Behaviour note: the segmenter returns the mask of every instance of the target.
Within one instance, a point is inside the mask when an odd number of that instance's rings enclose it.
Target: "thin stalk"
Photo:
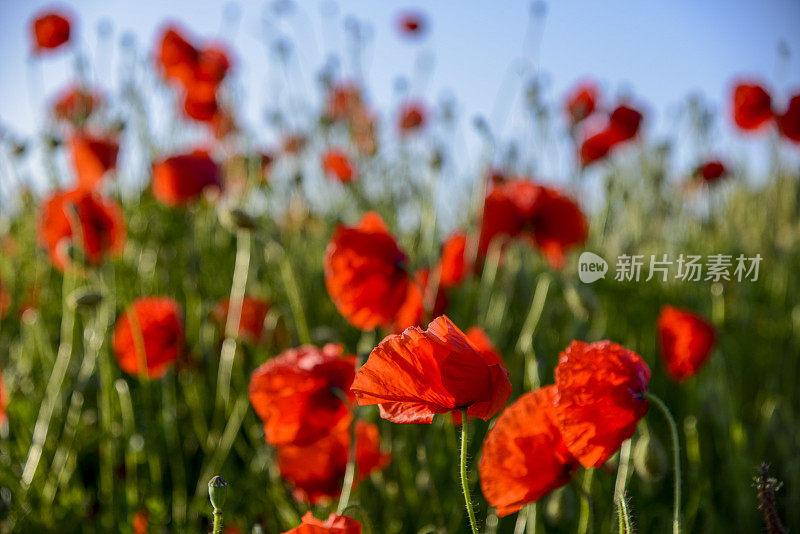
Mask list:
[[[681,503],[681,479],[680,456],[680,447],[679,436],[676,423],[671,413],[665,403],[658,397],[649,392],[644,394],[648,400],[652,401],[654,405],[658,407],[667,421],[669,426],[672,440],[674,474],[674,502],[673,525],[673,534],[679,534],[681,530],[681,513],[680,509]]]
[[[619,534],[633,534],[633,527],[627,500],[625,493],[624,492],[620,494],[617,494],[615,499],[617,506],[618,522]]]
[[[291,265],[287,256],[281,251],[282,257],[280,261],[280,266],[281,274],[287,293],[292,311],[294,316],[299,339],[302,344],[311,344],[311,338],[300,295],[297,283],[294,276]]]
[[[233,364],[236,352],[238,334],[246,285],[250,264],[251,237],[249,231],[240,229],[237,233],[237,248],[234,271],[231,288],[225,330],[225,338],[222,347],[218,371],[216,404],[218,408],[227,406],[230,398],[230,383]]]
[[[625,492],[629,468],[631,452],[631,439],[629,439],[624,441],[620,449],[617,475],[615,483],[614,498],[616,499]]]
[[[469,483],[467,473],[467,454],[468,432],[468,426],[467,409],[462,407],[461,412],[462,417],[461,426],[460,470],[460,478],[467,511],[471,528],[472,534],[478,534],[478,529],[474,511],[470,495]]]
[[[55,363],[46,387],[44,399],[41,405],[35,425],[31,444],[21,478],[21,483],[24,493],[30,486],[36,473],[44,448],[52,418],[59,405],[59,399],[60,393],[72,355],[75,318],[75,312],[68,302],[68,297],[73,287],[72,275],[66,271],[63,277],[62,300],[62,316],[60,340]]]
[[[340,496],[337,508],[337,514],[343,514],[349,503],[355,479],[357,464],[356,456],[357,446],[357,414],[356,409],[352,409],[352,420],[350,432],[350,440],[347,465],[343,481],[343,487]]]
[[[593,481],[594,469],[589,469],[584,472],[583,480],[579,490],[582,497],[577,534],[587,534],[587,532],[592,532],[592,518],[593,514],[591,498],[591,489]]]

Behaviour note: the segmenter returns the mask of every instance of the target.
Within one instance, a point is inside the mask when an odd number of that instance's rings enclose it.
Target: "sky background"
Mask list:
[[[330,1],[299,0],[278,27],[264,26],[265,14],[276,2],[250,1],[232,3],[179,0],[124,2],[117,0],[58,2],[0,0],[0,124],[17,136],[33,135],[44,113],[42,104],[71,78],[73,54],[61,53],[31,62],[29,24],[34,13],[54,5],[73,11],[81,50],[89,59],[91,80],[114,91],[120,78],[119,48],[124,36],[132,36],[140,53],[150,53],[159,29],[166,20],[178,20],[197,37],[228,40],[236,54],[235,84],[244,104],[244,119],[256,130],[263,127],[264,103],[279,73],[270,60],[267,43],[282,35],[296,46],[299,68],[292,79],[306,95],[314,95],[314,76],[332,51],[346,58],[345,20],[350,15],[365,23],[371,33],[363,68],[371,102],[386,115],[397,104],[396,81],[400,75],[409,79],[411,91],[434,103],[447,94],[455,94],[462,117],[485,116],[498,132],[513,128],[514,95],[520,94],[520,68],[541,70],[546,99],[557,103],[576,80],[589,76],[599,81],[610,101],[618,94],[630,94],[647,109],[647,132],[651,137],[673,134],[675,109],[691,93],[699,93],[725,113],[720,121],[715,150],[738,154],[759,149],[759,143],[747,143],[731,131],[727,108],[732,80],[744,76],[764,80],[779,104],[800,87],[800,0],[673,0],[669,1],[561,0],[550,2],[539,24],[532,24],[530,1],[434,0],[426,4],[369,0]],[[422,43],[412,44],[398,36],[394,26],[397,13],[412,7],[428,15],[429,31]],[[781,41],[789,48],[789,59],[781,62],[777,50]],[[433,64],[430,76],[419,76],[419,64]],[[343,60],[342,69],[346,75],[355,75],[351,61]],[[98,38],[99,27],[110,29],[110,38]],[[511,110],[512,121],[502,121],[503,111]]]

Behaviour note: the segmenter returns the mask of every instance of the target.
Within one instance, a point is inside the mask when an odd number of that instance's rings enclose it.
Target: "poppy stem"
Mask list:
[[[355,408],[351,411],[353,415],[350,432],[350,442],[348,456],[342,490],[337,508],[337,514],[342,515],[348,506],[355,478],[356,466],[357,444],[357,414]]]
[[[594,469],[587,469],[584,473],[579,491],[582,498],[580,510],[578,529],[577,532],[580,534],[585,534],[593,531],[593,508],[591,496],[591,489],[593,481]]]
[[[462,407],[461,412],[462,417],[461,426],[461,438],[460,461],[460,478],[471,528],[472,534],[478,534],[478,530],[477,523],[471,500],[467,472],[467,454],[468,432],[468,426],[467,409]]]
[[[665,403],[658,397],[648,392],[643,395],[660,409],[667,420],[671,434],[673,450],[673,464],[675,473],[674,480],[674,501],[673,534],[679,534],[681,530],[681,515],[680,511],[681,497],[680,449],[679,436],[676,423],[671,413]]]
[[[21,477],[21,483],[23,494],[27,492],[32,483],[43,452],[53,414],[60,408],[59,399],[62,387],[72,356],[73,341],[75,321],[75,308],[69,305],[68,297],[74,287],[73,275],[69,272],[65,272],[63,277],[62,300],[62,316],[60,338],[56,359],[46,387],[45,394],[34,427],[33,434],[26,462]]]
[[[237,340],[240,324],[247,280],[250,267],[250,259],[251,239],[249,231],[243,230],[238,230],[236,236],[237,248],[230,295],[229,300],[225,328],[225,338],[223,342],[218,370],[217,389],[217,408],[227,408],[230,397],[230,387],[231,375],[237,347]]]
[[[623,492],[616,495],[616,502],[618,510],[617,509],[619,524],[619,534],[633,534],[633,528],[628,505],[627,497],[623,490]]]

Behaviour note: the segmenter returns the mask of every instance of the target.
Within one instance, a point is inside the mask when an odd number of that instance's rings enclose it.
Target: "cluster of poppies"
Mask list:
[[[225,135],[229,129],[235,129],[229,111],[221,104],[218,91],[230,69],[231,65],[229,54],[222,45],[214,43],[197,46],[184,30],[174,25],[169,25],[162,32],[157,60],[163,79],[174,86],[180,93],[183,109],[187,117],[209,125],[221,136]]]
[[[567,95],[565,105],[570,131],[580,139],[579,159],[582,165],[586,166],[603,159],[615,148],[635,138],[639,132],[643,117],[641,112],[628,103],[620,103],[609,112],[602,113],[600,103],[600,90],[594,82],[586,81],[576,85]]]

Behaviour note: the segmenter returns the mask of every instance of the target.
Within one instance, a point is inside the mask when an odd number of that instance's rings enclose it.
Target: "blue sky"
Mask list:
[[[464,117],[479,114],[493,118],[499,91],[511,81],[511,93],[518,93],[514,68],[521,64],[538,64],[547,81],[546,98],[555,102],[576,79],[591,76],[600,81],[612,100],[614,95],[629,92],[648,107],[648,129],[655,135],[670,133],[669,112],[691,92],[698,92],[725,109],[731,81],[739,74],[765,79],[779,100],[800,87],[800,3],[796,0],[717,0],[689,1],[560,0],[549,2],[543,27],[530,28],[528,1],[434,0],[425,5],[371,0],[341,1],[335,22],[320,15],[332,5],[331,1],[299,0],[288,21],[275,31],[296,43],[306,94],[313,94],[313,76],[331,49],[342,54],[346,47],[341,27],[349,14],[370,25],[372,37],[365,63],[365,73],[372,101],[382,110],[391,109],[398,74],[412,78],[412,88],[434,103],[445,93],[455,94]],[[132,34],[142,52],[152,49],[155,33],[165,19],[179,20],[199,37],[220,36],[232,41],[237,57],[237,77],[249,121],[257,126],[263,114],[263,95],[268,92],[275,69],[267,60],[262,17],[268,2],[239,2],[240,21],[234,32],[222,22],[226,4],[185,0],[123,2],[116,0],[88,0],[59,3],[77,14],[80,46],[93,64],[92,77],[102,85],[113,85],[119,77],[116,48],[123,34]],[[35,71],[29,67],[28,23],[33,13],[54,4],[37,0],[22,2],[0,2],[0,122],[19,135],[31,135],[42,112]],[[393,25],[396,14],[404,8],[416,8],[428,14],[431,30],[423,43],[414,46],[398,38]],[[50,96],[69,79],[72,55],[62,54],[42,60],[43,95]],[[421,56],[434,59],[434,70],[425,84],[414,78],[415,64]],[[111,22],[113,47],[98,47],[98,28],[102,21]],[[783,40],[793,52],[788,62],[779,67],[777,46]],[[740,145],[724,120],[726,150]]]

